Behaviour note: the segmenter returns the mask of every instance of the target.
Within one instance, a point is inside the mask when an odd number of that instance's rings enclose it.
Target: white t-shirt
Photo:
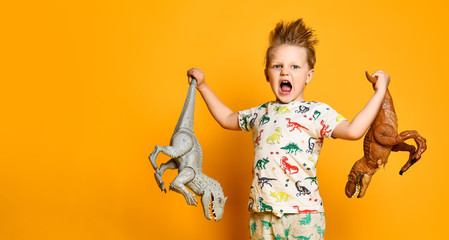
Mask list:
[[[346,119],[326,104],[318,102],[291,102],[286,104],[279,102],[268,102],[256,107],[239,112],[239,125],[243,130],[252,132],[255,152],[253,170],[253,179],[250,193],[249,210],[256,212],[272,212],[279,216],[288,213],[324,212],[324,210],[318,187],[316,175],[316,166],[324,137],[331,138],[332,131],[338,124]]]

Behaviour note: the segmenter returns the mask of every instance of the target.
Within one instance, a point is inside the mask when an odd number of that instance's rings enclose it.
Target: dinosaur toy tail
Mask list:
[[[174,132],[176,133],[181,128],[190,129],[193,133],[193,123],[194,117],[195,99],[197,82],[196,79],[192,78],[185,102],[180,116]]]
[[[371,77],[371,75],[367,72],[369,71],[365,71],[366,78],[369,79],[367,80],[373,84],[375,84],[377,82],[377,78]]]
[[[366,79],[367,77],[368,81],[372,83],[374,89],[374,87],[377,81],[377,77],[373,77],[367,72],[369,71],[365,71]],[[385,95],[385,98],[388,99],[392,99],[392,98],[388,89],[387,90],[387,91]]]

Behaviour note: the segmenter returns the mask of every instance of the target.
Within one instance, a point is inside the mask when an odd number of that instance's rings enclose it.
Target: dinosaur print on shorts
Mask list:
[[[250,194],[250,204],[249,209],[254,212],[262,212],[267,211],[279,216],[288,213],[324,212],[322,201],[319,193],[316,175],[316,166],[324,138],[331,138],[332,132],[338,124],[346,119],[326,104],[318,102],[291,102],[286,104],[279,102],[268,102],[253,108],[239,112],[239,123],[242,130],[252,132],[255,153],[253,169],[253,179]]]

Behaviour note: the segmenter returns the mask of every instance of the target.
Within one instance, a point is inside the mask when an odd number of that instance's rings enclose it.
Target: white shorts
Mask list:
[[[313,240],[320,240],[324,239],[325,227],[325,218],[324,213],[309,213],[285,214],[280,218],[269,212],[252,212],[249,219],[250,239],[260,240],[262,239],[266,240],[273,239],[290,239]]]

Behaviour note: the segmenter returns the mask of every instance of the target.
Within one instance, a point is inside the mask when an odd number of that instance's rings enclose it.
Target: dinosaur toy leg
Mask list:
[[[413,131],[405,131],[400,133],[397,138],[398,143],[402,143],[406,140],[412,138],[413,138],[417,146],[417,150],[412,153],[411,151],[409,159],[402,168],[400,172],[400,176],[401,175],[406,171],[421,158],[422,153],[427,149],[426,143],[426,139],[420,136],[417,131],[411,130]],[[414,151],[414,146],[413,149]]]
[[[401,151],[408,151],[409,153],[409,158],[407,163],[410,162],[410,164],[413,160],[413,157],[416,151],[416,150],[415,146],[407,144],[408,143],[400,143],[398,144],[393,146],[392,151],[396,152]],[[402,173],[408,170],[408,166],[406,169],[403,167],[400,172],[400,175],[404,174]]]
[[[155,178],[160,188],[165,191],[164,184],[162,180],[162,174],[156,163],[156,159],[159,153],[161,152],[170,157],[176,159],[184,155],[192,149],[194,144],[189,134],[180,132],[172,136],[171,145],[169,146],[162,146],[156,145],[154,150],[149,157],[151,163],[156,172],[155,174]]]
[[[414,159],[418,160],[420,159],[423,152],[426,151],[427,148],[426,143],[426,139],[420,136],[417,131],[413,130],[411,131],[405,131],[401,132],[398,136],[398,142],[403,142],[408,139],[413,138],[415,142],[417,145],[417,149],[413,157]]]
[[[172,141],[170,146],[162,146],[156,145],[154,150],[149,157],[149,159],[153,167],[158,172],[158,168],[156,163],[156,159],[159,153],[161,152],[168,156],[172,158],[178,158],[182,156],[191,150],[194,144],[191,138],[191,136],[186,133],[178,133],[172,137]]]
[[[182,169],[174,180],[170,185],[170,190],[180,193],[185,197],[187,204],[192,205],[197,205],[197,201],[194,194],[189,191],[185,186],[185,184],[193,180],[195,176],[195,173],[193,169],[189,167],[185,167],[187,168]]]
[[[161,164],[159,170],[158,169],[154,175],[155,175],[156,181],[158,184],[162,192],[163,190],[166,194],[166,190],[164,186],[164,182],[162,180],[162,176],[166,169],[176,169],[179,167],[175,159],[172,159],[165,163],[163,163]]]
[[[427,149],[426,144],[426,140],[422,137],[415,131],[405,131],[397,134],[393,127],[387,124],[381,124],[376,126],[374,130],[374,137],[376,141],[380,144],[384,146],[393,146],[392,151],[409,151],[410,155],[409,159],[406,163],[402,168],[400,172],[401,175],[411,167],[415,163],[420,159],[423,152]],[[418,149],[415,152],[415,147],[404,143],[404,141],[412,138],[415,140]]]

